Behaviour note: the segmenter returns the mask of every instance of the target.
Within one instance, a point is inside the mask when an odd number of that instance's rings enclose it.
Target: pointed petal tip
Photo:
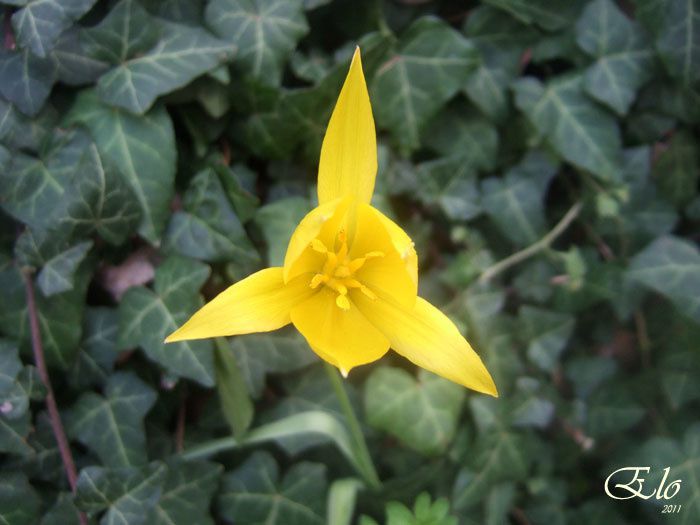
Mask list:
[[[340,369],[339,367],[340,372],[343,377],[343,378],[347,378],[349,373],[349,370],[341,367]]]

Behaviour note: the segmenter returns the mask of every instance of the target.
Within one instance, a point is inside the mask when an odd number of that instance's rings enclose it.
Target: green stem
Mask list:
[[[343,383],[343,381],[337,369],[328,363],[324,363],[325,369],[330,380],[343,412],[353,441],[356,448],[357,454],[363,465],[366,480],[372,488],[379,488],[381,483],[368,449],[359,421],[351,404]]]
[[[226,437],[209,441],[197,446],[189,448],[180,454],[179,457],[187,461],[202,459],[206,459],[220,452],[234,449],[238,446],[238,442],[232,437]]]

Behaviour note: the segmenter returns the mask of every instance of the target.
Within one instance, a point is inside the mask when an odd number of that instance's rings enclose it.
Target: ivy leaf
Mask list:
[[[460,156],[477,170],[489,171],[495,168],[497,159],[499,142],[497,129],[487,120],[471,114],[462,107],[454,108],[450,106],[435,118],[426,130],[423,143],[444,156]]]
[[[644,416],[645,410],[632,393],[628,387],[613,383],[604,385],[601,389],[593,393],[588,402],[588,408],[586,418],[586,433],[595,439],[613,434],[618,434],[638,423]]]
[[[127,290],[119,306],[120,322],[119,348],[139,346],[144,350],[148,357],[176,375],[192,379],[206,386],[213,386],[215,382],[213,348],[210,340],[186,341],[164,345],[164,339],[186,321],[189,317],[201,304],[198,291],[209,276],[209,266],[177,256],[171,256],[156,270],[153,290],[143,287],[134,287]]]
[[[421,369],[418,374],[417,380],[404,370],[383,366],[375,369],[366,381],[364,403],[368,421],[371,425],[391,434],[408,446],[426,455],[440,453],[444,451],[454,436],[459,415],[465,395],[464,389],[457,385]]]
[[[138,116],[102,104],[93,91],[85,91],[79,94],[75,103],[67,117],[68,122],[84,124],[90,131],[101,154],[116,166],[135,195],[141,210],[141,223],[138,231],[146,240],[155,245],[159,243],[160,236],[169,215],[169,206],[173,191],[176,158],[175,139],[171,120],[165,109],[161,106],[155,108],[144,115]]]
[[[74,289],[74,275],[80,264],[86,257],[93,244],[93,241],[85,241],[77,244],[60,253],[46,262],[42,269],[37,276],[37,285],[46,297]]]
[[[44,105],[49,95],[55,80],[55,69],[51,59],[38,57],[25,50],[16,51],[0,49],[0,93],[26,115],[31,116],[37,115]]]
[[[575,324],[575,318],[569,314],[546,310],[526,305],[520,309],[519,316],[523,331],[528,343],[527,355],[529,359],[542,369],[551,372],[559,361],[559,357],[572,334]]]
[[[673,302],[679,311],[696,321],[700,322],[700,252],[696,246],[682,239],[672,236],[662,236],[655,240],[633,258],[628,272],[630,277],[640,282],[647,287],[665,296]]]
[[[450,220],[469,220],[482,213],[482,199],[477,183],[477,175],[470,162],[461,155],[441,158],[421,163],[416,168],[416,177],[419,190],[416,195],[426,206],[438,206]]]
[[[619,181],[621,154],[620,134],[616,122],[612,117],[584,95],[582,88],[582,78],[578,75],[564,77],[560,77],[544,85],[537,79],[528,76],[519,80],[513,84],[516,97],[516,104],[527,116],[538,131],[545,136],[561,157],[579,167],[587,170],[596,175],[603,181]]]
[[[23,368],[22,363],[19,358],[17,347],[9,341],[0,339],[0,416],[9,420],[16,419],[23,415],[26,411],[29,402],[26,393],[17,380],[18,375]]]
[[[470,72],[477,64],[476,49],[460,34],[438,19],[425,17],[416,21],[404,32],[384,63],[379,67],[371,83],[372,101],[378,125],[391,131],[403,151],[410,151],[418,148],[421,131],[426,123],[463,85]]]
[[[242,337],[235,337],[230,340],[232,349],[249,391],[252,396],[256,398],[260,397],[265,383],[265,376],[269,373],[288,373],[302,368],[318,360],[306,342],[296,331],[292,332],[285,332],[277,334],[253,334]]]
[[[503,178],[492,177],[484,180],[482,186],[483,206],[486,212],[505,236],[519,246],[524,246],[534,242],[546,232],[546,220],[544,214],[544,197],[550,180],[556,172],[556,166],[541,153],[533,152],[506,173]]]
[[[40,498],[30,484],[25,474],[21,472],[3,471],[0,475],[0,519],[4,523],[12,525],[32,525],[36,524],[39,517],[39,511],[41,504]]]
[[[90,56],[98,60],[118,65],[133,57],[144,53],[156,44],[160,35],[160,27],[156,22],[137,0],[120,0],[96,26],[81,31],[81,38]]]
[[[237,469],[223,476],[221,489],[217,502],[219,512],[223,518],[241,525],[250,525],[264,523],[271,525],[323,525],[325,521],[323,513],[327,487],[325,469],[323,465],[304,462],[293,465],[281,480],[278,464],[268,452],[255,452]]]
[[[488,4],[506,11],[516,18],[527,24],[535,24],[549,31],[556,31],[564,28],[572,23],[580,9],[582,4],[581,0],[553,0],[483,0]]]
[[[584,82],[584,89],[598,101],[609,106],[620,115],[626,114],[633,101],[639,88],[652,77],[654,61],[652,51],[641,28],[625,16],[611,0],[596,0],[586,6],[576,25],[577,44],[590,55],[597,58],[596,62],[585,71]]]
[[[655,37],[655,46],[668,72],[686,86],[690,86],[700,78],[700,3],[696,0],[670,0],[666,2],[661,2],[657,0],[635,0],[638,5],[639,17]]]
[[[79,513],[73,501],[73,495],[70,493],[59,493],[54,504],[43,516],[41,521],[41,525],[80,525]]]
[[[25,411],[23,415],[16,419],[11,420],[6,418],[0,414],[0,452],[21,455],[19,456],[31,457],[35,451],[27,442],[27,437],[29,433],[31,424],[31,415],[29,411]]]
[[[93,466],[83,469],[78,478],[76,489],[76,504],[79,509],[92,514],[106,510],[100,521],[100,525],[117,525],[121,524],[138,525],[151,522],[147,521],[148,514],[160,497],[167,470],[165,465],[157,461],[147,466],[139,467],[108,468]]]
[[[688,133],[680,132],[674,134],[668,148],[660,153],[653,167],[653,175],[662,194],[678,208],[682,208],[689,203],[695,193],[700,175],[700,153],[697,148],[696,143]]]
[[[236,64],[244,73],[266,84],[279,85],[284,64],[300,39],[309,31],[302,4],[299,0],[213,0],[208,3],[205,13],[206,23],[222,38],[234,43],[238,50]]]
[[[697,482],[700,477],[700,466],[697,460],[700,455],[700,425],[696,423],[688,427],[682,439],[675,439],[668,437],[654,437],[647,441],[635,454],[637,461],[644,459],[644,463],[636,463],[650,466],[650,471],[645,476],[649,487],[659,487],[666,468],[670,468],[666,488],[674,480],[680,479],[682,484],[677,496],[672,500],[682,505],[682,511],[674,521],[683,525],[691,525],[700,513],[700,487]],[[650,500],[660,507],[666,500],[654,498]]]
[[[176,212],[172,215],[165,238],[165,245],[183,255],[202,260],[214,262],[219,261],[233,261],[245,267],[253,267],[260,262],[243,226],[227,197],[216,173],[209,168],[195,175],[182,201],[183,211]]]
[[[57,80],[64,84],[76,86],[94,83],[109,67],[107,63],[97,59],[90,55],[81,37],[81,33],[76,25],[63,33],[59,38],[49,56],[54,64]]]
[[[47,298],[40,293],[36,294],[37,315],[41,331],[45,356],[48,366],[66,370],[72,362],[77,351],[81,335],[81,323],[85,305],[85,297],[89,277],[87,268],[83,264],[75,275],[75,284],[73,289]],[[0,262],[0,287],[3,291],[3,299],[0,303],[0,326],[5,334],[20,341],[23,348],[29,347],[29,329],[24,280],[18,268],[14,264]]]
[[[83,335],[78,356],[70,371],[69,379],[75,388],[85,388],[90,385],[101,385],[106,382],[113,369],[114,363],[118,356],[117,345],[119,316],[116,308],[98,307],[89,307],[85,313]]]
[[[15,12],[12,17],[12,23],[19,46],[24,48],[29,47],[33,53],[39,57],[46,57],[63,31],[70,27],[72,23],[86,13],[95,4],[96,0],[29,0],[24,7]]]
[[[133,113],[142,114],[149,110],[158,96],[171,92],[187,84],[200,75],[217,67],[232,56],[235,48],[231,45],[213,37],[203,29],[163,21],[159,22],[162,33],[156,46],[144,54],[122,62],[115,68],[102,76],[97,85],[97,93],[104,103],[124,108]]]
[[[118,372],[110,376],[105,386],[104,396],[91,392],[85,392],[71,408],[66,419],[67,431],[71,438],[81,442],[95,453],[106,467],[120,467],[139,466],[146,463],[146,446],[143,419],[155,402],[157,395],[151,388],[131,373]]]
[[[160,498],[151,511],[146,522],[150,525],[190,525],[194,523],[201,525],[215,525],[209,514],[210,502],[217,488],[222,471],[222,467],[217,464],[199,461],[180,462],[172,461],[168,463],[167,473]]]
[[[296,226],[311,209],[307,199],[299,197],[289,197],[267,204],[257,210],[254,221],[261,229],[267,245],[267,261],[270,266],[282,266],[289,241]]]

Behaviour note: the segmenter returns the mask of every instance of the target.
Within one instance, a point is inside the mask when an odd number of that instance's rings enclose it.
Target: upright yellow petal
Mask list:
[[[229,287],[200,309],[182,326],[165,339],[165,343],[186,340],[271,331],[282,327],[291,322],[290,312],[292,308],[310,297],[315,292],[309,288],[310,277],[305,274],[284,285],[282,267],[274,267],[259,271]]]
[[[373,300],[357,296],[355,303],[363,314],[388,338],[394,350],[419,366],[464,386],[497,397],[498,393],[492,378],[479,357],[452,322],[433,305],[419,297],[412,309],[406,309],[394,302],[380,298]]]
[[[355,52],[344,84],[327,128],[321,151],[318,181],[318,196],[320,204],[348,195],[355,196],[359,202],[369,203],[372,196],[377,168],[377,156],[376,135],[371,106],[361,62],[359,46]]]
[[[324,288],[310,298],[292,309],[291,318],[295,326],[299,330],[319,356],[338,367],[345,373],[356,366],[377,360],[387,352],[389,345],[388,339],[368,321],[352,302],[346,311],[336,305],[336,294],[327,288]]]

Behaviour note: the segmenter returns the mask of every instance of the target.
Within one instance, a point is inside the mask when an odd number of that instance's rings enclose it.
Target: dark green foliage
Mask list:
[[[700,146],[700,0],[164,0],[1,0],[4,21],[0,36],[0,524],[76,525],[84,512],[92,524],[205,525],[225,524],[312,525],[652,524],[700,522]],[[164,345],[163,339],[216,293],[259,268],[283,264],[287,239],[316,201],[314,185],[322,137],[356,45],[360,45],[378,133],[379,169],[373,203],[408,230],[420,255],[421,294],[447,312],[483,358],[499,387],[499,399],[477,395],[394,356],[352,371],[345,383],[383,485],[376,492],[365,485],[368,469],[348,431],[341,406],[317,356],[294,330]],[[53,390],[77,468],[77,491],[71,493],[47,410],[47,393],[33,358],[24,275],[33,278],[38,322]],[[683,487],[673,499],[612,500],[602,490],[608,474],[623,466],[648,466],[643,493],[657,489],[666,469]],[[678,513],[663,515],[664,503],[682,506]]]

